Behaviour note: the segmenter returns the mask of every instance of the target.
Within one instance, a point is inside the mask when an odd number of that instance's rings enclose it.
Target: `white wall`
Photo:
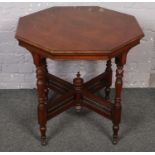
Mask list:
[[[135,16],[139,22],[145,34],[145,38],[142,39],[141,44],[134,48],[129,52],[127,64],[125,68],[124,87],[146,87],[155,86],[155,22],[155,3],[0,3],[0,89],[27,88],[35,88],[35,69],[33,64],[32,59],[28,51],[18,46],[18,42],[14,38],[17,23],[20,16],[23,16],[39,10],[58,5],[95,5],[100,6],[130,14]],[[71,82],[77,71],[81,71],[81,73],[85,80],[87,80],[100,73],[104,71],[105,67],[105,62],[101,61],[55,61],[49,60],[49,66],[50,72],[59,76]]]

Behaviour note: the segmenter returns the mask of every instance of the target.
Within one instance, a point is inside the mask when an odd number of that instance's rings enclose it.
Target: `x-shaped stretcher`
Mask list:
[[[112,106],[113,104],[109,101],[101,97],[96,95],[95,93],[101,89],[106,87],[107,81],[106,80],[108,76],[108,72],[105,71],[105,72],[101,74],[87,82],[83,84],[83,80],[78,72],[77,77],[73,80],[73,84],[70,83],[62,79],[48,73],[48,88],[51,89],[60,94],[58,97],[49,99],[47,103],[47,118],[48,120],[57,115],[72,107],[76,107],[77,111],[82,107],[85,107],[94,111],[106,117],[107,118],[111,119],[112,115],[111,114],[112,110]]]

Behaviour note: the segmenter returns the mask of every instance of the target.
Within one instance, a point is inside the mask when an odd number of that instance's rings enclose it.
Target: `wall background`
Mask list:
[[[24,49],[18,46],[18,42],[14,38],[16,28],[19,17],[50,7],[54,6],[75,5],[95,5],[99,6],[134,15],[137,19],[143,30],[145,34],[145,38],[141,42],[141,44],[131,50],[128,55],[128,60],[125,68],[124,87],[155,87],[155,17],[155,3],[0,3],[0,89],[29,88],[35,88],[35,69],[32,60],[31,55]],[[104,71],[105,67],[105,62],[101,61],[55,61],[49,60],[49,66],[50,72],[63,78],[71,82],[77,71],[80,71],[85,80],[85,81]],[[113,68],[115,71],[115,66]],[[115,72],[114,75],[115,79]]]

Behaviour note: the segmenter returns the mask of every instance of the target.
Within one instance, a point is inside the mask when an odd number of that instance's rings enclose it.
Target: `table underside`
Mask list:
[[[109,101],[101,97],[96,95],[95,93],[100,90],[106,87],[106,79],[108,75],[107,72],[105,72],[83,84],[82,88],[80,91],[82,97],[79,99],[75,99],[74,94],[75,96],[76,92],[74,88],[74,85],[62,79],[48,73],[47,75],[48,79],[48,88],[51,89],[60,95],[53,99],[53,97],[50,97],[52,98],[48,100],[47,105],[47,118],[48,120],[59,114],[72,107],[79,108],[82,106],[94,111],[104,116],[109,119],[113,118],[112,117],[112,110],[113,104]]]

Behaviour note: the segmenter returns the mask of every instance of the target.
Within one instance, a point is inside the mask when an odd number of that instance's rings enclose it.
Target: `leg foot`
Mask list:
[[[117,125],[113,125],[113,138],[112,142],[113,144],[117,144],[118,142],[118,136],[119,126]]]
[[[75,106],[76,112],[80,112],[81,110],[81,106]]]
[[[46,137],[41,137],[41,145],[43,146],[47,145],[47,141]]]
[[[117,136],[113,136],[112,142],[115,146],[118,142],[118,137]]]

